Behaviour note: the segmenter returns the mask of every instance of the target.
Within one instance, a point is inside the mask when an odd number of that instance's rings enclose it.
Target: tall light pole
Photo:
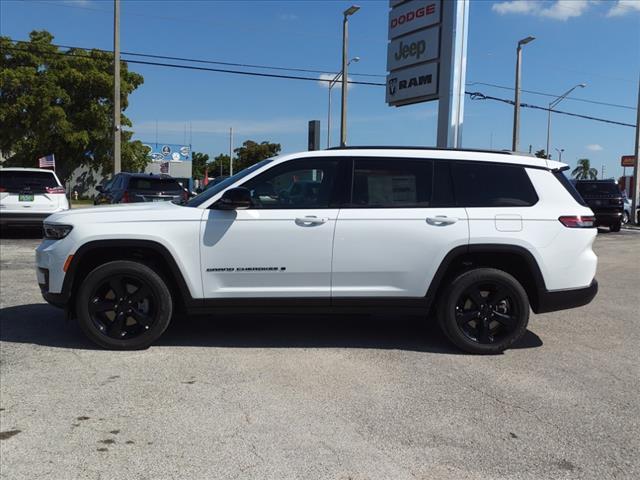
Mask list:
[[[550,103],[549,102],[548,115],[547,135],[546,150],[547,158],[549,157],[550,141],[550,133],[551,113],[552,109],[568,96],[571,92],[577,88],[585,88],[586,84],[583,83],[576,85]]]
[[[347,110],[347,97],[348,75],[348,17],[357,12],[360,8],[359,6],[353,5],[343,12],[343,31],[342,54],[342,67],[341,71],[343,79],[341,86],[342,86],[341,113],[341,135],[340,146],[342,147],[346,146],[347,130],[346,122]]]
[[[640,171],[640,78],[639,76],[638,93],[637,118],[635,140],[635,157],[633,171],[633,191],[631,215],[636,224],[640,225],[640,215],[637,215],[636,212],[640,204],[640,177],[639,179]]]
[[[562,154],[564,151],[564,149],[560,149],[556,148],[555,149],[558,153],[559,156],[558,161],[561,162],[562,160]]]
[[[532,35],[518,41],[517,48],[516,70],[515,79],[514,117],[513,125],[512,148],[513,151],[518,151],[519,147],[520,108],[520,94],[521,72],[522,46],[536,39]]]
[[[337,73],[333,79],[329,82],[328,95],[328,111],[327,134],[327,148],[330,148],[331,130],[331,102],[332,98],[331,95],[333,86],[339,81],[342,76],[342,71]],[[348,67],[352,62],[357,63],[361,58],[357,56],[347,62]]]
[[[120,14],[120,0],[114,0],[114,102],[113,100],[114,108],[113,124],[114,140],[113,148],[114,162],[114,174],[121,172],[121,140],[120,111],[120,41],[119,36],[120,24],[119,20]]]

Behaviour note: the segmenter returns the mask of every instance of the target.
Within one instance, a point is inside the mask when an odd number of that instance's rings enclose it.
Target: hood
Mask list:
[[[139,222],[176,219],[183,217],[185,213],[184,209],[197,210],[191,207],[180,206],[171,202],[144,202],[146,203],[108,205],[83,208],[72,209],[53,214],[46,219],[46,223],[59,223],[74,224],[80,222],[94,223],[129,222]]]

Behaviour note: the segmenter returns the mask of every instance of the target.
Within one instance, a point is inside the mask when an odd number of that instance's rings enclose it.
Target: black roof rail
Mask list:
[[[392,149],[405,150],[416,150],[439,151],[443,150],[450,151],[477,152],[482,153],[495,153],[509,155],[519,154],[520,155],[530,155],[527,153],[514,152],[509,150],[473,149],[443,148],[419,146],[392,146],[387,145],[383,146],[357,146],[331,147],[326,150],[345,150],[368,149],[384,149],[388,150]]]

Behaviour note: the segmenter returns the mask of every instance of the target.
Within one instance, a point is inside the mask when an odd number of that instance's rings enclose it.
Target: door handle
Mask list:
[[[446,225],[450,225],[455,223],[459,220],[457,218],[444,216],[436,216],[432,217],[427,217],[426,220],[428,224],[433,225],[439,226]]]
[[[329,220],[326,218],[319,218],[315,216],[307,216],[303,217],[297,217],[294,222],[298,225],[303,226],[314,225],[318,225],[326,223]]]

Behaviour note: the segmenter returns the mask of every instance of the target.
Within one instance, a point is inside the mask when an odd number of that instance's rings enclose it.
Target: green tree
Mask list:
[[[593,180],[597,179],[598,172],[597,169],[590,167],[590,159],[578,159],[577,166],[571,173],[574,178],[578,180]]]
[[[204,153],[198,152],[193,152],[192,157],[192,175],[194,179],[200,179],[204,178],[204,171],[206,167],[210,164],[209,159],[209,155]]]
[[[536,151],[534,155],[538,158],[547,158],[547,154],[545,150],[543,149]]]
[[[5,164],[29,167],[37,166],[37,159],[43,155],[55,154],[57,174],[65,180],[78,166],[87,165],[107,173],[113,171],[113,74],[113,55],[102,51],[73,49],[63,52],[51,43],[54,37],[47,31],[32,31],[28,42],[13,42],[9,37],[0,37],[0,149],[8,160]],[[131,121],[121,114],[122,136],[121,158],[123,171],[141,171],[149,161],[146,149],[140,141],[132,141]],[[126,62],[121,63],[121,106],[123,111],[128,107],[128,95],[143,83],[143,76],[128,70]]]
[[[224,154],[220,154],[216,156],[209,169],[209,177],[228,176],[229,172],[230,164],[229,155]],[[236,168],[234,171],[238,171]]]
[[[236,158],[234,161],[234,172],[239,171],[267,158],[275,156],[281,151],[281,145],[276,143],[272,143],[265,141],[258,143],[251,140],[246,140],[241,147],[235,149]]]

